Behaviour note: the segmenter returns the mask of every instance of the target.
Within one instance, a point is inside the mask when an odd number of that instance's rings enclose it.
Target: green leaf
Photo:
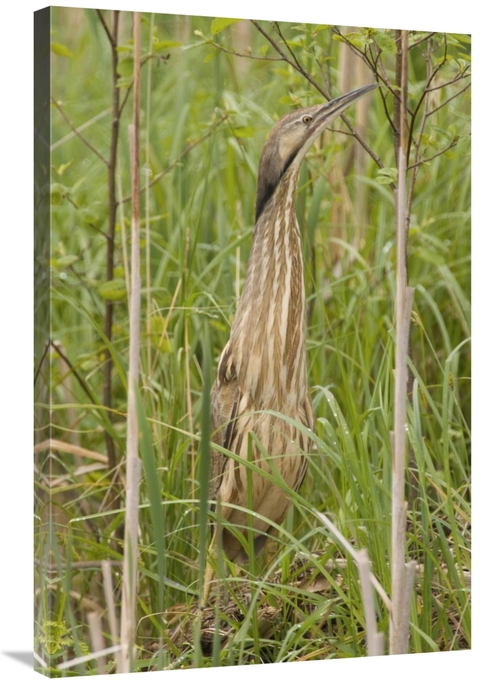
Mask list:
[[[127,57],[119,62],[117,67],[117,71],[120,76],[124,77],[128,77],[132,76],[133,72],[134,64],[133,58]]]
[[[64,646],[71,646],[73,643],[73,639],[67,626],[65,621],[52,621],[44,620],[42,624],[41,631],[39,638],[40,643],[45,645],[46,650],[50,655],[54,655],[58,651]]]
[[[460,137],[456,146],[457,152],[462,156],[467,156],[471,154],[471,137],[468,135]]]
[[[255,131],[253,127],[251,126],[240,126],[242,127],[237,127],[233,129],[233,130],[235,137],[240,138],[250,138],[254,136]]]
[[[242,20],[238,19],[220,18],[216,18],[212,21],[210,30],[212,35],[216,35],[221,32],[229,26]]]
[[[217,48],[213,48],[206,56],[203,61],[206,63],[212,60],[218,55],[219,51]]]
[[[81,209],[79,215],[82,220],[88,225],[90,225],[102,223],[103,219],[103,213],[99,211],[99,207],[95,205],[91,205]]]
[[[447,34],[447,38],[451,37],[455,39],[459,42],[467,44],[471,44],[471,36],[466,34],[448,33]]]
[[[70,160],[70,161],[64,164],[62,164],[58,167],[56,171],[59,176],[63,175],[67,168],[73,163],[73,159]]]
[[[382,32],[377,31],[374,35],[375,41],[380,48],[384,51],[390,54],[396,54],[397,50],[397,46],[395,41],[393,37],[389,34]]]
[[[423,248],[418,248],[413,251],[413,255],[429,263],[439,266],[443,265],[447,262],[444,256],[433,251]]]
[[[387,168],[379,169],[377,172],[376,182],[382,185],[386,185],[397,182],[398,174],[398,169],[389,167]]]
[[[122,279],[115,279],[102,283],[98,288],[98,292],[102,298],[111,301],[121,301],[125,299],[127,294],[125,281]]]
[[[153,345],[163,353],[170,353],[172,350],[172,345],[166,332],[166,324],[165,320],[161,314],[151,316],[150,320],[151,340]]]
[[[62,268],[67,268],[80,259],[75,255],[66,255],[61,257],[51,260],[51,265],[55,268],[61,269]]]
[[[70,58],[74,57],[71,51],[65,46],[59,43],[54,42],[52,43],[51,44],[51,51],[55,54],[66,57]]]
[[[363,34],[359,32],[351,32],[342,36],[334,35],[332,39],[336,40],[349,43],[354,46],[362,50],[370,44],[373,43],[373,39],[368,36]]]
[[[184,44],[182,42],[171,40],[165,40],[159,41],[153,43],[153,52],[159,52],[166,49],[180,47]]]
[[[52,183],[50,189],[50,198],[51,204],[55,205],[59,205],[63,198],[69,195],[70,190],[65,186],[59,183]]]

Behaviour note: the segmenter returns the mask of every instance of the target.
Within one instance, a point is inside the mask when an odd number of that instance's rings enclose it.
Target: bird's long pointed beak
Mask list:
[[[367,93],[380,86],[376,83],[362,87],[329,101],[320,109],[316,118],[316,129],[324,128],[331,121],[342,113],[347,107]]]

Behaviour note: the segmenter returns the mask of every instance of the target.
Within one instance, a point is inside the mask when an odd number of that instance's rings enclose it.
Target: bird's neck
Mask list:
[[[232,328],[233,353],[241,389],[247,392],[256,409],[268,408],[280,411],[295,407],[303,402],[306,389],[305,334],[306,323],[304,275],[301,238],[295,211],[295,190],[297,174],[291,170],[290,177],[284,176],[271,199],[260,216],[255,227],[245,283]]]

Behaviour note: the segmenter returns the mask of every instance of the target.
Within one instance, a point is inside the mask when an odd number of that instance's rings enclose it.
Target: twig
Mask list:
[[[412,49],[421,43],[427,41],[435,35],[435,32],[430,32],[430,33],[411,44],[408,48],[410,50]]]
[[[356,54],[360,57],[374,74],[378,82],[382,82],[388,89],[390,93],[394,96],[396,95],[396,91],[392,87],[390,80],[386,73],[380,58],[382,51],[378,49],[377,57],[370,60],[365,52],[356,47],[348,38],[344,36],[338,28],[335,27],[331,30],[337,35],[342,38],[343,42]],[[378,64],[380,67],[380,72],[377,66]]]
[[[354,137],[362,146],[365,150],[375,162],[379,168],[384,168],[384,165],[378,156],[359,135],[355,129],[343,113],[340,117],[347,126]]]
[[[59,345],[56,341],[52,340],[49,343],[56,351],[60,357],[64,360],[68,368],[72,373],[82,388],[85,393],[89,398],[92,404],[95,400],[95,399],[84,380],[80,375],[74,366],[68,358],[64,353]]]
[[[433,92],[441,89],[448,86],[452,85],[465,78],[471,78],[472,74],[467,72],[471,67],[466,67],[463,72],[459,73],[455,77],[448,81],[432,87],[427,88],[427,92]],[[470,86],[470,84],[467,85],[466,88]]]
[[[264,55],[261,56],[248,53],[242,53],[235,51],[237,50],[227,48],[222,45],[217,43],[214,41],[210,41],[211,45],[222,52],[238,57],[257,60],[260,61],[279,62],[283,61],[283,57],[268,57]]]
[[[300,63],[293,50],[291,49],[282,32],[280,26],[278,22],[275,22],[276,31],[282,40],[288,50],[295,65],[297,70],[304,75],[307,73]],[[329,91],[323,91],[326,95],[327,99],[330,99]],[[314,85],[319,89],[318,85],[314,80],[309,81]]]
[[[117,203],[116,196],[116,169],[118,145],[119,123],[120,92],[118,86],[118,54],[116,49],[118,39],[119,11],[112,11],[112,30],[110,31],[101,12],[97,10],[98,15],[104,27],[111,47],[112,74],[112,99],[111,138],[108,171],[108,203],[109,207],[106,262],[106,280],[111,281],[114,276],[114,247]],[[109,411],[112,407],[112,356],[107,344],[104,351],[103,378],[103,404],[108,410],[108,417],[111,422],[113,414]],[[105,307],[104,334],[110,343],[112,339],[114,307],[113,302],[106,300]],[[112,436],[107,430],[105,436],[110,468],[114,469],[116,465],[115,444]]]
[[[413,169],[418,168],[424,164],[429,162],[445,153],[449,150],[456,146],[458,141],[454,138],[451,143],[447,146],[430,157],[422,159],[415,163],[407,167],[409,171],[410,170],[415,170]]]
[[[52,152],[56,149],[64,144],[71,139],[75,135],[77,135],[91,126],[102,118],[108,115],[111,111],[111,107],[109,107],[76,128],[69,124],[72,129],[72,133],[69,133],[61,138],[55,142],[51,144],[50,151]],[[64,113],[60,110],[64,118]],[[103,161],[107,164],[107,159]],[[55,102],[57,107],[58,102]],[[66,118],[67,123],[69,123]]]
[[[428,117],[432,116],[435,113],[445,106],[451,101],[460,95],[471,87],[471,83],[468,83],[465,87],[450,97],[437,107],[432,110],[428,113]],[[465,75],[464,78],[466,77]]]
[[[100,9],[97,9],[96,11],[99,19],[107,35],[109,41],[113,48],[114,47],[116,46],[116,35],[113,31],[113,34],[111,33],[102,13]]]
[[[428,95],[431,90],[430,85],[439,71],[444,65],[446,62],[447,53],[445,48],[445,53],[441,62],[437,64],[432,73],[429,73],[430,65],[430,44],[428,47],[428,54],[427,63],[428,67],[427,82],[420,98],[414,110],[411,115],[410,130],[408,141],[408,146],[406,152],[407,158],[409,158],[414,126],[418,112],[423,103],[428,101]],[[421,131],[423,131],[427,117],[424,115],[421,127]],[[418,150],[418,145],[415,145],[416,151]]]
[[[47,340],[45,343],[43,351],[38,363],[34,376],[34,380],[33,383],[35,387],[40,373],[44,360],[51,345],[51,341]]]
[[[330,99],[329,93],[328,93],[312,78],[308,72],[304,70],[295,58],[291,61],[276,42],[260,25],[257,21],[251,19],[252,23],[281,56],[285,61],[300,73],[328,100]]]
[[[79,132],[82,127],[76,128],[71,122],[64,111],[61,104],[52,96],[52,102],[56,107],[61,114],[66,123],[71,129],[72,131],[83,143],[86,146],[109,168],[109,161]]]

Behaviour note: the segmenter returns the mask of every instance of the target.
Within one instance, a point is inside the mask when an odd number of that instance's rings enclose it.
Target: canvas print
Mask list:
[[[471,36],[396,29],[53,7],[35,13],[35,335],[34,650],[36,671],[53,677],[340,659],[380,655],[471,649],[470,128]]]

